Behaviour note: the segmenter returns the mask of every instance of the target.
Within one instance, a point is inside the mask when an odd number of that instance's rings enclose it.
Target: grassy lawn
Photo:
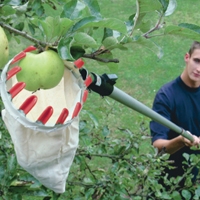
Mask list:
[[[137,48],[139,49],[130,49],[127,51],[114,51],[114,57],[119,59],[121,61],[118,65],[119,70],[116,73],[118,77],[116,87],[117,87],[149,107],[151,107],[155,94],[160,87],[165,83],[177,77],[182,72],[184,65],[184,61],[183,57],[192,42],[191,40],[170,36],[163,37],[157,37],[153,39],[157,44],[163,48],[164,55],[160,60],[156,55],[147,49]],[[84,106],[84,110],[91,112],[98,117],[100,126],[106,123],[108,124],[112,134],[116,134],[116,138],[121,136],[117,134],[117,129],[118,127],[130,129],[132,131],[138,131],[141,123],[144,123],[147,128],[150,119],[132,110],[108,97],[102,98],[97,94],[91,91]],[[199,25],[198,21],[200,16],[199,9],[200,5],[200,1],[195,0],[193,1],[187,1],[177,0],[178,6],[176,11],[173,15],[166,18],[166,23],[178,24],[182,22],[189,23],[195,23]],[[132,14],[135,9],[135,0],[124,1],[118,0],[101,0],[99,2],[103,15],[107,17],[116,17],[125,21]],[[99,74],[110,73],[109,69],[105,66],[99,65],[95,61],[87,60],[85,65],[88,70]],[[30,43],[25,43],[21,45],[17,44],[17,42],[12,42],[11,51],[11,57],[25,47]],[[34,200],[39,200],[43,198],[31,198]],[[81,117],[85,117],[81,112]],[[150,140],[148,145],[151,145]]]

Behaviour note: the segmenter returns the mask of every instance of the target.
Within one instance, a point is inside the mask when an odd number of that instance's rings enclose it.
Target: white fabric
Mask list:
[[[8,70],[9,62],[2,73],[0,86],[1,90],[1,96],[5,106],[5,108],[2,112],[3,119],[10,134],[13,142],[18,162],[22,167],[40,181],[43,185],[57,193],[63,193],[65,190],[66,181],[69,173],[70,167],[73,161],[79,141],[79,116],[71,120],[75,106],[77,102],[82,102],[83,86],[81,81],[75,77],[71,71],[66,68],[65,71],[64,76],[61,81],[56,87],[49,90],[38,90],[33,94],[27,90],[23,90],[11,101],[7,92],[11,86],[15,84],[16,80],[15,75],[10,82],[10,80],[6,82],[6,71]],[[26,117],[25,115],[18,110],[19,106],[31,95],[35,95],[38,97],[38,101],[34,107]],[[40,124],[35,123],[36,120],[42,112],[47,106],[52,106],[54,110],[53,115],[45,126]],[[63,125],[54,125],[63,108],[67,108],[70,114]]]

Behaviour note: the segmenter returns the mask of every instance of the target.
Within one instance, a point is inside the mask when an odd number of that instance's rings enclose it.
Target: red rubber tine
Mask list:
[[[14,57],[14,58],[11,63],[12,64],[20,60],[26,56],[26,52],[22,52],[20,53]]]
[[[26,114],[25,115],[33,108],[36,103],[38,98],[36,97],[38,96],[33,95],[29,97],[23,102],[23,103],[20,107],[19,109],[22,110],[24,110],[22,111]]]
[[[21,90],[25,88],[26,84],[23,82],[19,82],[17,83],[8,91],[10,94],[12,98],[13,99]]]
[[[37,48],[33,46],[31,46],[27,47],[24,51],[23,49],[23,52],[30,52],[36,50]]]
[[[67,117],[69,113],[68,109],[64,108],[61,113],[57,121],[56,120],[56,124],[63,124]]]
[[[17,66],[14,67],[10,70],[7,72],[7,80],[9,80],[9,79],[20,71],[21,71],[21,67]]]
[[[93,82],[92,77],[89,75],[84,82],[87,88],[92,82]]]
[[[38,121],[44,123],[42,124],[46,124],[46,123],[52,115],[53,113],[53,108],[50,106],[48,106],[42,113],[37,120]]]
[[[80,102],[78,102],[75,107],[72,117],[72,119],[78,115],[79,111],[80,111],[82,106]]]
[[[74,62],[75,67],[79,68],[78,69],[82,68],[83,64],[84,66],[84,62],[81,58],[77,60]]]
[[[83,100],[83,104],[87,99],[89,91],[86,89],[84,92],[82,100]]]

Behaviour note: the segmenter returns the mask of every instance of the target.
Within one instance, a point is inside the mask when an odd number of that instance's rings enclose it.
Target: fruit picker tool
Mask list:
[[[83,79],[87,79],[86,80],[91,82],[88,88],[93,91],[101,95],[102,96],[108,96],[113,99],[136,111],[150,118],[155,121],[172,130],[186,138],[191,141],[193,141],[193,138],[191,134],[187,131],[168,120],[145,105],[138,101],[115,86],[113,85],[116,83],[117,77],[115,74],[104,74],[100,76],[94,73],[89,73],[88,78],[86,78],[87,72],[86,69],[83,68],[79,70],[82,75]]]
[[[16,77],[17,73],[23,70],[19,61],[26,57],[29,52],[36,50],[35,46],[30,46],[15,56],[6,64],[2,70],[0,78],[0,91],[1,99],[4,105],[3,109],[1,111],[1,116],[13,142],[18,164],[25,170],[36,178],[41,184],[59,194],[63,193],[66,188],[66,181],[79,144],[79,114],[87,98],[88,90],[80,73],[79,70],[83,65],[82,60],[77,60],[74,62],[65,62],[64,74],[59,84],[53,88],[46,90],[42,89],[34,91],[25,90],[26,82],[19,82]]]
[[[14,85],[7,91],[6,86],[6,82],[12,78],[19,72],[22,70],[20,66],[17,66],[17,65],[10,69],[9,68],[10,65],[13,65],[25,57],[26,57],[26,53],[36,50],[36,47],[32,46],[30,46],[18,54],[12,59],[11,59],[5,67],[1,75],[1,83],[5,82],[1,88],[1,98],[2,96],[4,102],[6,102],[5,105],[8,110],[12,112],[13,110],[18,116],[18,112],[20,109],[21,113],[21,122],[25,120],[26,122],[26,115],[33,109],[36,104],[37,106],[38,98],[38,97],[32,93],[20,106],[17,111],[16,108],[12,106],[12,100],[25,88],[26,84],[26,83],[22,82],[18,82]],[[48,121],[50,119],[54,112],[54,108],[51,106],[47,106],[43,111],[38,117],[38,119],[34,122],[29,124],[33,124],[39,128],[52,130],[52,127],[44,126]],[[71,120],[72,119],[78,115],[82,107],[82,104],[86,101],[87,95],[88,90],[85,90],[82,98],[79,103],[78,101],[71,116]],[[69,110],[67,108],[63,108],[60,113],[54,125],[63,125],[67,118],[69,114]],[[80,60],[76,60],[73,64],[74,67],[79,69],[84,65],[83,61],[79,59]],[[74,75],[76,75],[75,72]]]

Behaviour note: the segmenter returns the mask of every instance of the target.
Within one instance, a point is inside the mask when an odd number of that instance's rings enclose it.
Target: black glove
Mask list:
[[[89,76],[91,76],[93,80],[93,82],[88,86],[88,90],[89,89],[101,95],[102,96],[108,96],[113,92],[114,86],[113,86],[116,82],[117,76],[114,74],[108,74],[110,75],[104,74],[100,76],[94,73],[90,73]],[[80,72],[82,76],[83,80],[87,80],[86,79],[88,75],[88,71],[86,69],[82,68],[81,70],[80,68]]]

